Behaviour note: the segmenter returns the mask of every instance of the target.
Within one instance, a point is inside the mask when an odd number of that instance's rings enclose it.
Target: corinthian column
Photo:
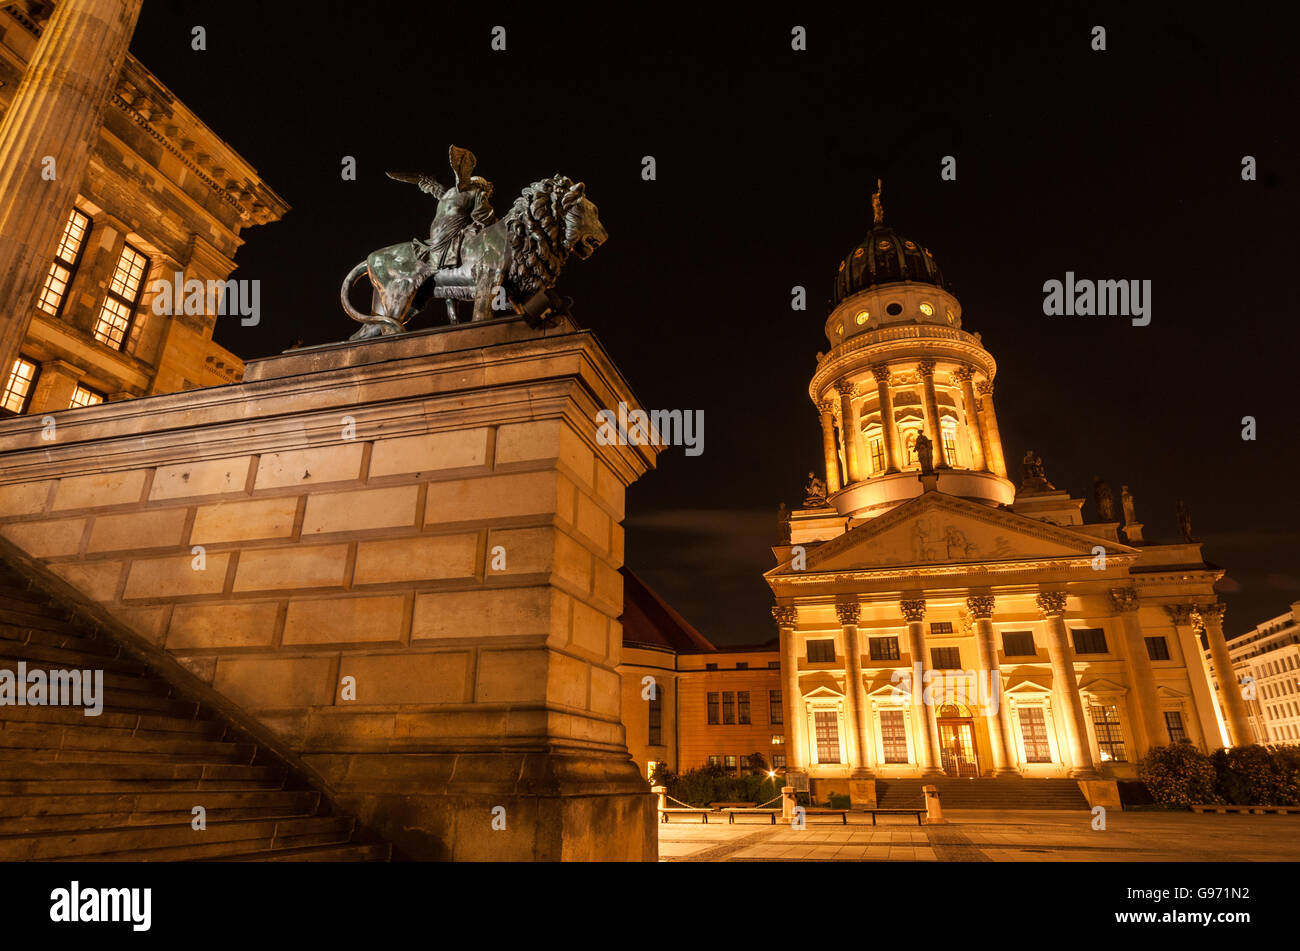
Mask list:
[[[782,668],[783,694],[783,713],[785,722],[787,765],[787,772],[806,772],[808,757],[804,704],[799,689],[798,660],[794,630],[796,619],[796,609],[789,605],[779,605],[772,608],[772,614],[778,625]]]
[[[1006,478],[1007,472],[993,400],[993,382],[985,380],[978,383],[978,391],[981,397],[980,403],[981,435],[984,440],[984,451],[990,470],[999,477]]]
[[[911,690],[913,733],[918,753],[918,764],[922,767],[923,775],[933,775],[943,773],[936,757],[938,747],[936,727],[933,717],[923,702],[924,684],[919,674],[925,667],[923,622],[926,606],[924,599],[902,599],[900,605],[908,626],[909,652],[913,665]]]
[[[1066,594],[1062,592],[1045,592],[1037,595],[1037,603],[1048,622],[1049,657],[1053,674],[1053,687],[1057,709],[1063,710],[1072,762],[1071,775],[1077,778],[1096,778],[1097,773],[1091,753],[1081,697],[1073,667],[1068,631],[1063,619],[1066,605]]]
[[[858,392],[858,386],[843,380],[835,384],[835,388],[841,399],[841,428],[845,445],[847,476],[849,483],[861,481],[863,477],[860,462],[862,456],[861,433],[857,411],[852,399]]]
[[[965,411],[967,437],[972,457],[973,467],[976,471],[982,471],[986,469],[984,446],[985,439],[979,418],[973,384],[973,374],[971,368],[963,366],[954,371],[953,376],[960,383]]]
[[[887,464],[886,473],[898,473],[901,469],[900,448],[890,384],[891,374],[887,365],[871,366],[871,371],[878,385],[878,394],[883,438]]]
[[[991,618],[996,600],[990,594],[967,597],[967,606],[974,620],[979,676],[986,677],[991,691],[997,691],[990,699],[993,705],[992,709],[981,710],[987,723],[994,774],[1013,774],[1019,771],[1009,766],[1007,754],[1008,747],[1002,714],[1003,699],[1000,672]]]
[[[1191,604],[1169,604],[1164,606],[1170,617],[1183,657],[1191,687],[1195,713],[1207,753],[1229,743],[1225,717],[1213,686],[1213,677],[1196,629],[1202,622]]]
[[[836,610],[844,635],[846,657],[846,698],[849,721],[853,730],[855,748],[850,759],[854,777],[870,778],[874,757],[873,744],[868,743],[866,694],[861,663],[861,645],[857,626],[860,618],[860,606],[856,601],[836,603]]]
[[[829,400],[823,400],[818,403],[822,433],[826,477],[828,493],[838,492],[842,486],[834,429],[833,403]]]
[[[1231,661],[1222,628],[1222,623],[1225,607],[1221,602],[1196,607],[1196,611],[1205,626],[1215,677],[1223,700],[1225,717],[1232,746],[1248,745],[1253,741],[1244,700]]]
[[[937,397],[934,385],[935,360],[926,359],[918,362],[916,371],[921,376],[925,414],[926,433],[932,444],[936,468],[948,468],[949,464],[942,440],[942,429],[938,411]]]
[[[118,79],[142,0],[61,0],[47,23],[0,126],[0,370],[7,377],[28,330],[35,296],[41,286],[98,139],[108,94]]]
[[[1144,754],[1149,747],[1169,744],[1169,738],[1160,711],[1153,672],[1138,614],[1140,604],[1136,588],[1112,588],[1109,593],[1113,608],[1121,615],[1131,675],[1134,688],[1134,704],[1133,719],[1140,752]]]

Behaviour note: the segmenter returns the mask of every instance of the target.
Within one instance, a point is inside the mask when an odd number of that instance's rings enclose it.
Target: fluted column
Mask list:
[[[1216,680],[1223,698],[1225,718],[1232,746],[1248,745],[1252,742],[1248,716],[1239,683],[1231,663],[1230,656],[1222,628],[1225,605],[1217,603],[1197,606],[1196,611],[1205,626]]]
[[[846,458],[847,476],[850,483],[861,481],[863,477],[861,466],[862,450],[860,425],[856,408],[852,399],[858,392],[858,386],[843,380],[835,384],[835,388],[841,399],[841,427],[845,446]]]
[[[142,0],[63,0],[53,10],[0,126],[0,366],[7,377],[30,326],[33,302],[48,270],[98,137],[108,96],[118,79]],[[53,179],[43,177],[48,158],[53,160]]]
[[[788,605],[779,605],[772,608],[772,614],[778,625],[782,668],[783,710],[786,739],[787,771],[806,772],[809,757],[807,743],[804,704],[799,689],[797,645],[794,630],[796,619],[796,608]]]
[[[928,667],[925,661],[925,643],[923,627],[926,605],[924,599],[902,599],[900,603],[902,612],[907,621],[909,650],[912,661],[911,693],[913,732],[918,754],[917,758],[924,774],[931,775],[943,772],[937,761],[938,742],[934,718],[923,701],[924,685],[917,673]]]
[[[1008,746],[1002,714],[1003,695],[993,627],[991,619],[995,603],[994,597],[990,595],[975,595],[967,598],[967,606],[974,620],[979,676],[987,677],[991,688],[997,691],[993,708],[981,710],[987,723],[994,774],[1013,774],[1019,771],[1009,765],[1007,753]]]
[[[926,433],[931,442],[936,468],[947,468],[950,464],[942,442],[942,428],[938,410],[937,397],[934,385],[935,360],[926,359],[918,362],[917,370],[922,382]]]
[[[829,400],[823,400],[818,403],[822,433],[827,487],[829,493],[838,492],[842,487],[834,428],[833,403]]]
[[[971,453],[973,470],[982,471],[987,468],[984,446],[983,428],[979,419],[973,383],[973,373],[970,367],[959,367],[952,376],[961,384],[966,420],[966,430]]]
[[[836,603],[837,614],[843,630],[846,656],[846,702],[849,719],[854,735],[854,748],[850,761],[855,777],[869,778],[874,764],[874,744],[868,743],[867,714],[867,702],[861,662],[861,645],[857,626],[860,618],[860,605],[855,601]]]
[[[999,477],[1006,478],[1007,472],[999,430],[993,402],[993,381],[984,380],[977,385],[980,398],[981,435],[984,440],[984,452],[990,470]]]
[[[1037,595],[1037,603],[1048,622],[1048,635],[1049,657],[1053,674],[1053,688],[1057,707],[1064,715],[1072,762],[1071,775],[1080,778],[1095,778],[1097,773],[1091,752],[1082,702],[1074,670],[1068,631],[1063,618],[1066,606],[1066,594],[1062,592],[1045,592]]]
[[[1169,745],[1169,738],[1160,709],[1153,671],[1138,614],[1140,605],[1136,588],[1113,588],[1109,593],[1113,608],[1121,615],[1134,691],[1134,725],[1141,756],[1149,747]]]
[[[870,368],[878,386],[878,394],[883,438],[887,464],[886,473],[898,473],[902,467],[900,442],[895,417],[891,386],[891,373],[887,365],[878,365]]]
[[[1201,621],[1192,604],[1169,604],[1164,607],[1170,617],[1182,654],[1191,686],[1195,712],[1207,752],[1228,744],[1226,718],[1223,714],[1213,686],[1213,678],[1196,627]],[[1194,674],[1199,670],[1200,676]]]

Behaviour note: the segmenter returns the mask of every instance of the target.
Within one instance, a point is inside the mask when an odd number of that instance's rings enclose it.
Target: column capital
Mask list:
[[[882,383],[886,383],[890,382],[891,376],[891,371],[888,365],[884,364],[879,364],[870,366],[870,371],[877,382]]]
[[[1108,593],[1113,609],[1121,613],[1134,612],[1138,610],[1140,605],[1138,593],[1134,587],[1118,587],[1110,589]]]
[[[776,605],[771,608],[772,615],[779,627],[793,629],[795,625],[797,613],[794,605]]]
[[[1043,592],[1037,595],[1036,602],[1041,612],[1048,618],[1063,616],[1066,608],[1067,594],[1061,590],[1053,592]]]
[[[859,384],[851,382],[845,378],[835,382],[834,387],[841,398],[857,396],[859,390]]]
[[[923,378],[932,378],[935,370],[936,362],[932,359],[924,359],[917,362],[917,374]]]
[[[965,383],[970,382],[973,378],[973,369],[965,364],[952,371],[952,378],[960,382]]]
[[[838,601],[835,606],[838,618],[842,626],[856,626],[859,622],[861,611],[861,605],[856,601]]]
[[[994,389],[994,383],[990,380],[981,380],[976,385],[977,392],[982,396],[992,396]]]
[[[816,401],[815,405],[819,413],[835,415],[835,401],[828,398]]]
[[[967,606],[971,614],[977,619],[991,619],[994,610],[995,600],[994,595],[971,595],[966,598]]]
[[[911,599],[905,598],[900,601],[901,610],[908,622],[920,622],[924,619],[926,608],[926,603],[924,599]]]
[[[1222,602],[1215,602],[1202,605],[1197,605],[1194,610],[1195,614],[1199,615],[1203,622],[1210,622],[1221,623],[1225,613],[1226,607]]]
[[[1193,617],[1195,610],[1194,606],[1190,604],[1172,604],[1164,606],[1172,621],[1175,626],[1193,626]]]

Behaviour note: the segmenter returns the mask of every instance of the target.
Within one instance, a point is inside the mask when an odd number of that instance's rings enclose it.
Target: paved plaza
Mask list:
[[[751,817],[729,825],[723,816],[711,817],[707,825],[689,816],[658,825],[660,861],[1022,861],[1026,862],[1257,861],[1300,861],[1300,815],[1199,815],[1184,813],[1109,811],[1105,831],[1093,831],[1091,814],[1083,811],[1035,811],[953,810],[946,813],[949,824],[918,827],[912,818],[882,817],[874,828],[867,816],[850,814],[847,827],[837,818],[813,817],[801,831],[779,822],[775,826]]]

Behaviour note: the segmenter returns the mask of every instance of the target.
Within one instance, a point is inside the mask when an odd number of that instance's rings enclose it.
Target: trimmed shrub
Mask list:
[[[729,775],[721,766],[703,766],[677,775],[667,786],[667,795],[695,807],[706,807],[715,802],[724,801],[762,803],[780,795],[779,780],[775,782],[764,774],[754,774],[737,776]]]
[[[1138,775],[1148,789],[1154,802],[1162,806],[1186,808],[1195,803],[1217,803],[1221,801],[1216,793],[1216,773],[1210,758],[1186,741],[1172,745],[1151,748],[1138,765]]]
[[[1297,787],[1300,783],[1300,752],[1284,747],[1271,747],[1255,744],[1216,751],[1211,758],[1216,774],[1216,791],[1223,801],[1236,805],[1300,805]]]

